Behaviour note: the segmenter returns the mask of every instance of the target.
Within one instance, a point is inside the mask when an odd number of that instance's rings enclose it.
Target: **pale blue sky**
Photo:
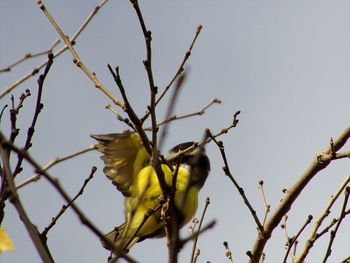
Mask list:
[[[257,186],[259,180],[264,179],[267,199],[274,210],[282,196],[281,189],[289,187],[306,168],[318,151],[326,147],[331,137],[336,138],[349,123],[350,91],[350,2],[318,0],[243,0],[219,1],[197,0],[169,2],[154,0],[142,2],[141,6],[147,26],[152,31],[153,62],[156,85],[162,90],[171,79],[194,35],[197,25],[202,24],[203,28],[188,63],[190,71],[176,108],[176,115],[197,111],[215,97],[222,99],[222,104],[212,106],[205,115],[172,123],[164,152],[181,141],[200,140],[205,128],[217,131],[230,124],[234,111],[241,110],[239,126],[220,138],[225,144],[232,171],[261,217],[263,208]],[[55,157],[66,155],[94,143],[88,134],[118,132],[126,128],[103,108],[109,101],[72,62],[72,55],[67,52],[56,60],[46,80],[43,95],[44,110],[40,115],[31,151],[32,156],[43,166]],[[76,49],[84,63],[93,71],[107,88],[119,95],[105,64],[120,65],[121,75],[131,102],[141,116],[149,102],[147,80],[142,61],[145,57],[144,41],[135,13],[128,0],[109,1],[77,40]],[[201,250],[199,262],[225,262],[223,240],[229,241],[235,263],[247,261],[245,252],[251,248],[256,237],[254,222],[238,193],[222,172],[222,161],[216,146],[208,145],[207,151],[212,163],[211,174],[200,195],[201,208],[208,195],[212,201],[205,218],[218,220],[216,228],[202,235],[198,245]],[[123,208],[121,196],[102,174],[102,162],[94,152],[63,163],[50,170],[72,196],[77,192],[94,164],[99,168],[94,178],[77,204],[104,232],[123,222]],[[58,36],[34,1],[17,1],[1,0],[0,5],[0,67],[7,65],[27,52],[36,52],[47,49]],[[49,246],[57,262],[105,262],[108,255],[91,232],[81,225],[75,214],[68,210],[49,234]],[[341,160],[336,162],[315,178],[290,211],[288,225],[289,234],[294,235],[310,213],[317,218],[329,199],[349,172],[349,160]],[[42,230],[62,206],[63,201],[51,186],[42,180],[20,190],[21,198],[33,222]],[[39,258],[12,206],[8,203],[3,224],[14,241],[17,251],[0,254],[0,262],[38,262]],[[66,34],[74,33],[98,1],[43,1]],[[137,244],[130,254],[141,262],[164,262],[166,258],[165,239],[147,241]],[[35,99],[36,81],[36,76],[14,90],[16,98],[28,87],[33,95],[25,104],[18,119],[23,135],[16,143],[22,142],[32,113]],[[348,219],[342,226],[342,233],[336,240],[330,262],[337,262],[349,254],[350,223]],[[281,229],[276,229],[266,251],[267,262],[281,262],[284,255],[284,236]],[[28,60],[10,72],[0,74],[1,90],[40,63],[44,58]],[[312,250],[309,262],[320,262],[328,237]],[[190,245],[181,252],[181,262],[189,262]],[[32,175],[32,170],[25,165],[25,172],[18,177],[17,183]],[[4,115],[0,130],[8,134],[8,114]],[[165,100],[159,107],[159,119],[163,117],[167,105]],[[10,102],[10,95],[1,100],[1,107]],[[310,229],[308,227],[299,245],[300,249]],[[340,213],[337,207],[331,217],[335,217]]]

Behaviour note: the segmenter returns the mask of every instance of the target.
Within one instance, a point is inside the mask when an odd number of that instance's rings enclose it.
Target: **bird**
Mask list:
[[[151,164],[150,156],[143,145],[140,137],[137,133],[131,132],[125,132],[100,135],[89,135],[99,142],[94,146],[99,152],[103,154],[100,158],[104,161],[104,167],[103,172],[112,182],[124,197],[124,210],[125,222],[106,234],[105,237],[119,252],[128,253],[131,247],[137,243],[149,238],[165,236],[165,230],[162,209],[162,190],[159,184],[157,174]],[[192,219],[198,207],[198,192],[203,186],[208,176],[210,169],[210,162],[203,147],[199,147],[197,142],[186,142],[177,145],[171,149],[161,163],[161,168],[163,171],[166,184],[176,190],[174,196],[174,200],[175,206],[181,215],[179,224],[181,228]],[[172,185],[173,181],[174,171],[177,171],[175,189]],[[102,241],[102,245],[107,249],[111,249],[106,243]],[[192,147],[180,156],[179,152],[189,148]]]

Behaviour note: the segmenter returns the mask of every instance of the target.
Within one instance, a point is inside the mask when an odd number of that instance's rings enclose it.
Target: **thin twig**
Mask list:
[[[205,204],[200,221],[199,223],[198,230],[199,232],[201,229],[204,218],[205,215],[208,207],[210,203],[210,200],[207,196]],[[193,241],[192,253],[190,262],[193,263],[195,262],[195,257],[197,249],[196,246],[197,246],[198,238],[199,237],[197,234]],[[198,257],[199,253],[197,256]]]
[[[329,202],[324,209],[319,218],[315,221],[314,226],[309,236],[307,241],[298,258],[302,259],[306,257],[310,250],[312,248],[315,241],[326,232],[327,232],[329,228],[335,224],[335,222],[330,226],[324,230],[319,233],[318,234],[318,230],[326,217],[330,214],[330,210],[333,205],[350,181],[350,174],[349,174],[338,189],[336,193],[332,195],[332,196]]]
[[[256,224],[258,228],[262,235],[264,232],[264,228],[259,219],[254,208],[253,208],[246,195],[245,194],[244,190],[233,177],[229,167],[224,148],[223,142],[221,141],[217,141],[215,137],[211,134],[210,130],[208,128],[207,132],[208,136],[213,140],[218,147],[220,151],[224,164],[223,170],[225,174],[231,181],[237,189],[243,200],[246,205],[251,213]]]
[[[0,99],[10,92],[19,85],[26,81],[27,80],[31,77],[37,74],[40,70],[41,69],[47,65],[48,61],[44,61],[44,62],[37,66],[31,71],[10,85],[6,87],[4,91],[0,94]],[[78,37],[86,27],[88,24],[97,13],[100,8],[105,5],[108,1],[109,0],[102,0],[101,3],[94,8],[76,32],[70,39],[73,46],[75,44]],[[68,46],[66,45],[52,55],[56,58],[67,50],[68,50]]]
[[[11,98],[12,106],[10,110],[10,116],[11,130],[10,141],[13,143],[18,135],[19,133],[19,128],[17,128],[17,115],[18,115],[20,110],[23,106],[25,99],[32,95],[29,89],[26,89],[24,93],[21,94],[18,105],[15,108],[14,97],[12,94]]]
[[[262,224],[264,227],[267,217],[267,216],[270,211],[270,205],[267,203],[265,194],[263,186],[264,182],[265,181],[261,180],[259,182],[259,188],[261,195],[262,200],[264,205],[264,214]]]
[[[233,263],[232,253],[230,249],[227,241],[224,241],[223,244],[225,248],[226,252],[225,250],[225,255],[230,262]]]
[[[348,186],[345,188],[344,195],[345,193],[343,204],[339,218],[334,230],[332,230],[330,234],[330,238],[329,243],[327,248],[326,253],[322,262],[323,263],[327,262],[328,259],[331,254],[332,250],[332,246],[336,236],[338,230],[345,216],[345,212],[346,208],[349,198],[350,190],[350,186]]]
[[[184,69],[184,66],[186,62],[190,56],[194,45],[201,31],[202,27],[202,25],[199,25],[197,28],[196,33],[193,39],[187,52],[186,52],[184,57],[178,69],[168,85],[166,86],[164,90],[161,94],[157,99],[155,103],[155,105],[157,105],[165,95],[171,87],[177,78],[180,76]],[[141,120],[142,124],[147,119],[150,113],[150,111],[149,110]]]
[[[124,118],[109,104],[105,106],[105,108],[111,111],[119,121],[123,122],[133,130],[136,132],[136,129],[132,122],[128,118]]]
[[[317,233],[315,237],[316,241],[318,239],[325,234],[339,221],[340,217],[336,218],[333,218],[331,222],[322,230]],[[349,209],[345,211],[344,216],[344,217],[350,214],[350,209]]]
[[[147,73],[150,91],[150,104],[148,108],[151,116],[152,130],[152,166],[155,167],[156,171],[158,170],[155,165],[158,161],[157,134],[157,124],[155,108],[156,104],[156,96],[158,88],[155,86],[152,68],[152,50],[151,43],[152,39],[151,32],[146,27],[142,13],[139,5],[138,0],[130,0],[131,3],[136,12],[143,34],[145,42],[146,50],[146,60],[143,61],[144,66]]]
[[[5,110],[8,106],[6,103],[1,110],[0,115],[0,125],[1,123],[2,117]]]
[[[280,225],[283,230],[286,242],[287,245],[288,243],[288,242],[290,239],[287,229],[287,225],[288,215],[284,215],[286,216],[283,216],[281,225]]]
[[[152,151],[149,140],[145,132],[142,127],[140,120],[130,104],[126,94],[125,89],[121,80],[121,79],[119,71],[119,67],[117,66],[114,71],[110,65],[108,64],[107,66],[110,72],[111,73],[116,84],[119,89],[122,96],[124,102],[123,105],[122,109],[127,113],[130,119],[139,135],[144,146],[149,155],[151,155]]]
[[[340,263],[350,263],[350,255],[348,256],[339,262]]]
[[[106,89],[102,83],[97,79],[96,74],[93,73],[89,71],[89,70],[82,61],[78,55],[71,42],[61,29],[54,19],[41,0],[35,0],[40,8],[46,16],[52,25],[56,30],[70,51],[74,58],[73,62],[81,69],[94,84],[96,88],[100,89],[101,91],[117,105],[121,107],[123,106],[123,103],[114,96],[110,91]]]
[[[43,169],[45,171],[46,171],[55,165],[59,163],[77,156],[87,152],[95,149],[94,145],[92,145],[85,148],[83,149],[71,154],[61,157],[57,157],[51,160]],[[18,189],[32,182],[36,182],[37,181],[41,178],[41,174],[37,173],[20,183],[16,185],[16,189]]]
[[[302,226],[295,236],[291,237],[293,238],[288,238],[287,249],[285,255],[285,256],[282,262],[285,263],[286,263],[287,258],[291,249],[297,240],[300,235],[306,227],[312,221],[313,217],[312,215],[309,215],[306,221]]]
[[[27,133],[27,137],[24,146],[24,150],[28,150],[32,145],[31,141],[35,131],[35,127],[38,119],[38,117],[43,107],[43,105],[41,101],[42,93],[43,88],[45,79],[53,63],[53,55],[50,53],[48,56],[48,62],[45,68],[44,73],[40,75],[37,82],[38,84],[38,91],[36,103],[32,121],[30,127],[29,126]],[[15,168],[13,173],[13,177],[16,177],[18,173],[20,173],[22,169],[21,167],[23,159],[21,156],[18,156],[18,160]]]
[[[233,119],[232,123],[228,127],[221,129],[222,130],[215,134],[212,134],[212,137],[215,138],[216,138],[222,135],[223,134],[227,134],[229,130],[236,127],[239,122],[238,115],[242,112],[240,111],[236,111],[233,115]],[[213,139],[211,138],[207,138],[209,139],[205,142],[208,143]]]
[[[212,228],[215,226],[216,222],[214,219],[207,224],[200,230],[196,231],[186,238],[180,240],[180,244],[179,248],[181,248],[188,242],[192,240],[197,236],[198,236],[203,233]]]
[[[93,178],[94,174],[97,170],[96,166],[92,167],[90,174],[88,178],[84,180],[84,182],[81,188],[77,194],[76,194],[72,200],[65,205],[63,205],[61,209],[56,216],[52,219],[51,223],[47,226],[41,234],[42,238],[46,238],[48,233],[53,226],[55,225],[58,220],[63,214],[71,205],[71,204],[77,200],[77,198],[83,194],[85,188],[91,179]]]
[[[192,113],[179,116],[175,115],[170,116],[166,118],[165,119],[165,120],[157,124],[157,127],[159,127],[170,122],[179,120],[195,116],[199,116],[204,114],[206,110],[214,104],[218,103],[219,105],[221,102],[222,101],[214,97],[208,104],[198,111]],[[151,131],[152,128],[150,127],[146,127],[148,128],[144,128],[144,130]]]
[[[202,147],[206,144],[210,143],[212,140],[212,138],[207,136],[208,135],[206,135],[204,140],[200,141],[202,142],[197,142],[193,144],[187,148],[182,150],[179,150],[177,154],[179,156],[183,155],[188,152],[193,150],[194,148],[198,147]],[[216,138],[222,135],[222,134],[226,134],[229,130],[237,126],[237,125],[239,121],[237,118],[237,117],[240,113],[240,111],[238,111],[234,114],[234,118],[232,124],[225,128],[221,129],[221,131],[215,134],[212,134],[212,137],[215,138]],[[210,132],[209,128],[205,130],[206,133],[209,131]]]
[[[187,75],[185,71],[184,73],[178,80],[175,86],[175,88],[172,95],[166,112],[165,119],[169,119],[172,114],[173,114],[176,103],[179,96],[180,91],[183,86],[185,79],[186,81]],[[161,151],[163,144],[166,138],[169,125],[165,125],[162,130],[159,140],[158,147],[159,151]],[[157,127],[161,126],[158,123]]]
[[[25,53],[23,56],[23,57],[9,65],[1,69],[0,68],[0,73],[4,72],[8,72],[12,70],[12,68],[28,59],[40,56],[50,54],[48,53],[52,53],[53,49],[60,43],[60,40],[58,39],[54,41],[54,42],[47,50],[32,54],[33,53]]]

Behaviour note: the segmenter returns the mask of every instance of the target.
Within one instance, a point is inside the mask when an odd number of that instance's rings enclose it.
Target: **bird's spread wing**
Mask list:
[[[135,177],[141,169],[149,164],[149,156],[143,145],[139,136],[135,133],[120,133],[101,135],[90,135],[99,142],[96,146],[97,150],[104,154],[101,158],[104,162],[105,166],[103,170],[106,175],[124,196],[130,196],[132,185]]]

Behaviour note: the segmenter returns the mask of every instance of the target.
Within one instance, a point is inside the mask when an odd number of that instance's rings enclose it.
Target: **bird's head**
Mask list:
[[[178,145],[172,148],[168,153],[166,157],[167,162],[175,167],[179,161],[180,166],[186,169],[190,172],[191,176],[190,181],[191,179],[191,185],[197,185],[200,189],[204,184],[209,173],[210,169],[210,163],[209,159],[206,154],[204,147],[198,146],[198,143],[192,142],[186,142]],[[188,150],[184,152],[187,148]]]

